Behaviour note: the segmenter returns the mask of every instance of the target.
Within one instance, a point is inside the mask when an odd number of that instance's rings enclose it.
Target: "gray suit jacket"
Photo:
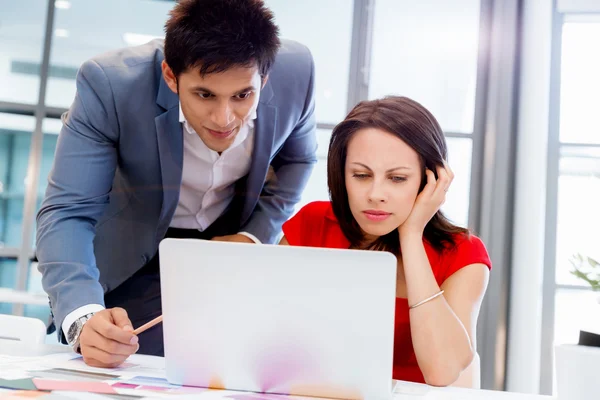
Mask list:
[[[158,40],[142,46],[124,49],[99,56],[84,63],[77,76],[77,94],[69,111],[64,115],[46,195],[37,217],[37,254],[44,289],[49,295],[50,305],[60,337],[62,321],[72,311],[86,304],[104,304],[104,294],[125,281],[153,257],[168,228],[178,202],[182,174],[183,156],[182,126],[179,120],[179,100],[162,79],[163,42]],[[314,65],[309,50],[298,43],[284,40],[267,82],[261,93],[255,123],[255,139],[250,173],[238,183],[239,228],[254,235],[264,243],[273,243],[279,235],[282,223],[291,215],[316,161],[316,125],[314,115]],[[276,177],[265,182],[269,166],[273,167]]]

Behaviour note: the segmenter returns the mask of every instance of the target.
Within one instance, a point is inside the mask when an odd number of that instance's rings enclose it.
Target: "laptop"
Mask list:
[[[348,399],[390,399],[392,394],[392,374],[397,260],[391,253],[383,252],[249,244],[167,238],[162,241],[159,248],[166,371],[168,381],[175,384],[252,392]]]

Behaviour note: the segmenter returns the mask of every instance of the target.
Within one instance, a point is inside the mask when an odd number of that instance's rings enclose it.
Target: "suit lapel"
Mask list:
[[[183,160],[183,130],[179,118],[179,99],[177,95],[170,90],[160,75],[159,92],[157,98],[157,104],[166,110],[163,114],[156,116],[155,121],[162,182],[162,205],[159,220],[158,234],[161,238],[167,229],[178,202],[182,176]]]
[[[166,231],[172,215],[177,205],[180,189],[182,176],[183,156],[183,147],[182,128],[179,122],[179,112],[178,108],[173,108],[155,118],[157,133],[159,156],[161,169],[163,198],[160,216],[160,223],[159,230]]]
[[[249,218],[261,194],[268,170],[273,144],[277,119],[277,107],[267,104],[260,104],[257,110],[257,116],[255,124],[255,138],[250,171],[248,177],[246,188],[246,197],[241,219],[242,225]]]

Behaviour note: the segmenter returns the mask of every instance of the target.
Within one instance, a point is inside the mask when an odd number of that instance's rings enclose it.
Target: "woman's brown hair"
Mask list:
[[[365,248],[363,232],[351,213],[345,181],[345,167],[348,143],[356,132],[365,128],[375,128],[391,133],[403,141],[418,153],[421,163],[421,175],[420,194],[426,183],[425,168],[430,169],[437,176],[437,166],[443,166],[447,158],[447,146],[442,129],[432,114],[420,104],[406,97],[389,96],[379,100],[363,101],[356,105],[342,122],[337,125],[333,130],[329,146],[327,173],[329,191],[334,213],[344,234],[350,242],[352,248]],[[454,234],[469,235],[469,230],[453,225],[439,209],[424,229],[424,238],[438,251],[455,244]],[[399,231],[395,229],[388,234],[380,237],[373,243],[366,245],[369,249],[389,251],[396,255],[400,254]]]

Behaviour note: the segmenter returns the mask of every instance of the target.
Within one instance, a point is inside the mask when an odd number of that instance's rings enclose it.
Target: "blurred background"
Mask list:
[[[457,175],[443,209],[455,223],[472,228],[485,241],[495,266],[479,321],[477,346],[482,362],[482,388],[551,394],[554,389],[553,346],[559,343],[576,343],[580,329],[600,321],[599,296],[588,282],[571,274],[575,265],[584,264],[588,257],[600,260],[600,127],[597,121],[600,108],[600,0],[265,0],[274,12],[283,36],[302,42],[312,50],[316,66],[316,113],[318,122],[319,160],[301,203],[328,198],[326,183],[326,153],[331,130],[358,101],[394,94],[411,97],[430,109],[444,128],[450,151],[450,165]],[[49,307],[34,260],[35,215],[42,201],[61,123],[60,118],[74,99],[77,68],[90,57],[120,47],[135,46],[164,35],[163,27],[174,1],[142,0],[0,0],[0,313],[32,316],[49,322]],[[584,261],[573,258],[580,253]]]

